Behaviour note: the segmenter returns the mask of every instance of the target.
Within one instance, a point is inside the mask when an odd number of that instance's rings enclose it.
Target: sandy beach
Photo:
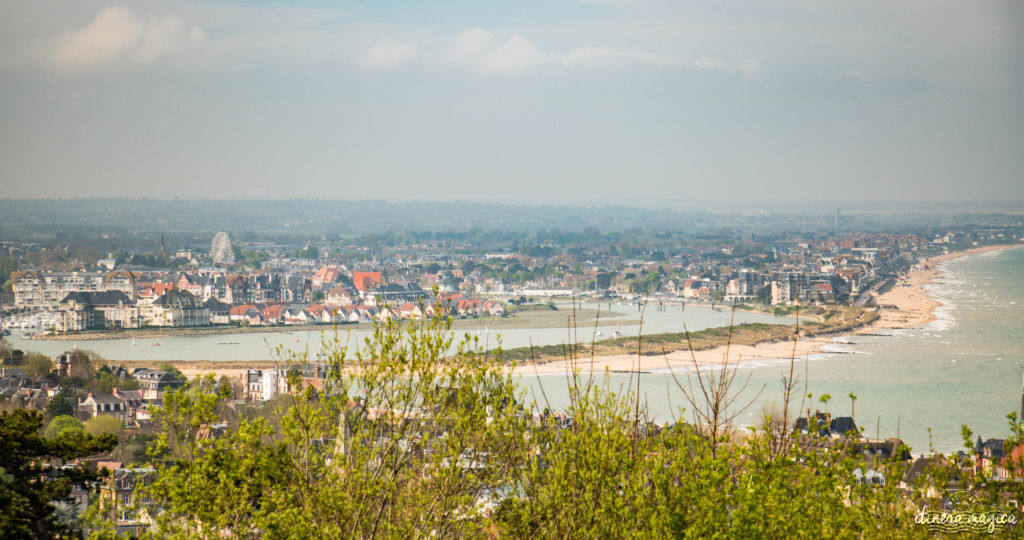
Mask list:
[[[940,263],[967,256],[1005,249],[1022,247],[1016,246],[998,245],[1000,246],[987,246],[920,259],[914,267],[888,291],[877,298],[880,319],[870,326],[861,329],[859,333],[869,333],[878,329],[904,328],[922,325],[934,320],[933,310],[941,304],[928,295],[925,286],[937,278],[941,271],[937,268]]]

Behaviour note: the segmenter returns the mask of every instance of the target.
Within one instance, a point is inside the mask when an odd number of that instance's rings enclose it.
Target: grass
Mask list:
[[[854,307],[841,306],[826,311],[820,308],[800,309],[800,315],[819,319],[814,321],[801,322],[801,335],[805,337],[830,334],[845,333],[875,321],[879,317],[877,313]],[[706,350],[725,345],[729,335],[729,327],[714,327],[690,333],[689,345],[685,332],[642,335],[641,355],[654,355],[688,349],[690,343],[694,350]],[[776,325],[761,323],[746,323],[733,326],[732,345],[752,345],[791,340],[795,331],[795,325]],[[621,337],[576,345],[579,356],[634,354],[638,353],[638,339],[634,337]],[[539,363],[565,359],[566,345],[550,345],[531,348],[526,347],[504,350],[505,360],[521,363],[534,359]],[[789,314],[795,314],[795,307],[782,310]]]

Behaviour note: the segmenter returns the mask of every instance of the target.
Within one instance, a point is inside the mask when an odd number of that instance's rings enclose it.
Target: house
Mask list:
[[[134,302],[137,290],[135,274],[124,271],[102,272],[46,272],[30,270],[11,273],[12,290],[16,307],[51,309],[57,307],[58,303],[70,293],[81,292],[119,291],[127,294],[130,303]]]
[[[61,315],[56,326],[58,331],[80,331],[92,329],[125,328],[138,328],[140,324],[140,311],[131,298],[122,291],[112,290],[108,291],[82,292],[73,292],[66,295],[58,304]]]
[[[153,302],[150,317],[147,323],[154,326],[177,327],[189,327],[208,326],[210,322],[209,310],[197,300],[193,294],[183,290],[174,290],[167,292]]]
[[[358,295],[348,290],[345,286],[337,285],[329,289],[325,297],[325,305],[335,307],[353,304]]]
[[[125,407],[126,413],[124,422],[127,424],[134,423],[138,418],[138,412],[146,403],[145,390],[120,390],[116,387],[112,389],[112,395],[121,400]]]
[[[122,534],[136,536],[148,528],[150,521],[146,508],[151,502],[147,496],[141,500],[136,499],[137,488],[148,486],[156,480],[156,470],[152,468],[113,468],[100,490],[100,509],[107,515],[114,515],[118,537]]]
[[[149,306],[158,298],[169,291],[178,289],[174,283],[148,283],[140,286],[137,299],[137,303],[140,307]]]
[[[186,383],[168,371],[145,368],[140,368],[133,371],[131,376],[138,382],[143,398],[149,400],[162,399],[164,392],[182,387]]]
[[[301,325],[316,322],[311,315],[307,312],[305,308],[297,306],[290,306],[283,309],[282,314],[281,314],[284,324],[289,325]]]
[[[255,304],[246,303],[248,304],[243,304],[232,306],[229,311],[229,320],[232,322],[238,322],[246,320],[248,312],[251,310],[256,310],[258,311]]]
[[[230,314],[232,307],[230,305],[220,301],[216,297],[211,297],[202,304],[209,311],[211,324],[227,324],[231,321]]]
[[[280,276],[276,274],[256,273],[247,276],[246,281],[245,300],[249,302],[260,303],[280,301],[282,298],[282,284]]]
[[[360,294],[378,288],[383,282],[382,273],[378,271],[379,272],[353,272],[352,280],[355,287]]]
[[[56,361],[58,374],[59,378],[72,377],[87,377],[91,375],[91,363],[89,357],[83,352],[77,351],[66,351],[57,357]]]
[[[398,312],[399,317],[403,319],[421,319],[423,316],[423,310],[416,304],[410,302],[406,302],[399,307]]]
[[[284,313],[286,306],[277,304],[275,305],[270,305],[265,307],[262,312],[262,317],[265,324],[282,324],[284,321]]]
[[[506,313],[504,306],[499,302],[491,300],[488,300],[483,303],[483,309],[488,315],[498,317],[504,317]]]
[[[120,398],[112,394],[90,394],[78,404],[76,416],[83,420],[102,415],[107,415],[115,417],[124,424],[128,417],[127,404]]]
[[[317,270],[311,278],[311,283],[314,288],[319,290],[336,282],[340,275],[340,270],[336,267],[331,267],[325,266]]]
[[[316,304],[312,304],[306,307],[306,312],[309,314],[311,323],[318,323],[327,324],[331,323],[335,320],[332,315],[333,311],[326,309],[325,305]]]
[[[852,434],[859,439],[860,432],[852,417],[843,416],[839,417],[833,417],[828,413],[823,413],[817,410],[813,416],[797,418],[794,425],[794,431],[798,431],[804,433],[809,433],[814,430],[820,437],[830,437],[834,438],[847,436],[848,434]]]

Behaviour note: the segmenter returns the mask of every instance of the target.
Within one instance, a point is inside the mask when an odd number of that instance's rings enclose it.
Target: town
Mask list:
[[[250,240],[241,243],[220,231],[203,245],[168,245],[163,232],[121,240],[137,246],[98,255],[98,239],[70,242],[62,233],[45,242],[0,241],[0,327],[42,337],[87,332],[139,329],[260,326],[365,323],[375,320],[433,317],[507,317],[519,303],[560,298],[718,304],[750,304],[762,306],[853,304],[870,307],[874,294],[888,287],[922,255],[994,243],[1013,243],[1024,234],[1019,223],[924,228],[913,234],[858,232],[845,225],[838,209],[819,234],[759,233],[738,228],[698,234],[633,231],[601,232],[592,228],[576,231],[540,230],[534,233],[370,234],[347,241],[310,237],[283,245],[249,233]]]
[[[409,483],[455,462],[487,484],[455,508],[487,524],[502,520],[500,508],[542,500],[542,494],[520,495],[530,459],[562,460],[560,445],[598,420],[586,405],[562,410],[519,401],[502,359],[471,348],[450,356],[444,342],[453,320],[474,319],[493,324],[569,300],[634,305],[745,309],[765,313],[790,313],[790,307],[857,309],[857,313],[885,308],[878,303],[886,291],[904,286],[906,275],[929,256],[977,248],[1018,245],[1024,236],[1021,224],[994,217],[992,222],[919,225],[898,233],[855,227],[837,210],[804,232],[759,227],[716,227],[695,232],[605,228],[566,230],[378,233],[341,237],[221,231],[149,232],[119,237],[69,237],[63,232],[2,240],[2,330],[21,339],[19,348],[0,338],[0,405],[7,414],[37,414],[39,435],[55,441],[108,436],[104,451],[41,461],[44,470],[90,470],[89,479],[73,482],[55,508],[61,525],[82,533],[104,526],[119,534],[160,533],[183,523],[168,520],[180,510],[160,487],[174,468],[194,466],[174,458],[182,444],[201,454],[225,456],[261,441],[238,442],[245,429],[310,409],[337,415],[309,441],[292,441],[328,468],[342,455],[350,474],[384,466],[398,447],[419,464]],[[718,425],[709,418],[653,422],[632,406],[611,408],[615,430],[601,429],[605,436],[624,435],[622,453],[640,445],[645,460],[682,441],[717,453],[719,443],[742,464],[764,439],[770,456],[791,451],[799,463],[853,456],[830,470],[843,470],[865,501],[886,492],[928,507],[949,509],[946,491],[963,489],[962,482],[984,481],[1000,497],[1023,476],[1024,445],[1017,438],[969,433],[971,448],[947,454],[908,447],[898,432],[887,438],[854,413],[857,396],[850,393],[850,414],[840,413],[828,394],[795,399],[781,422],[765,411],[752,426]],[[76,344],[83,339],[128,339],[138,333],[277,331],[362,324],[378,330],[364,356],[346,360],[329,345],[314,358],[296,356],[243,364],[213,375],[189,377],[173,362],[112,361]],[[526,462],[496,457],[497,447],[463,448],[452,454],[441,441],[473,437],[493,423],[534,442]],[[68,350],[53,356],[31,351],[34,340],[65,340]],[[184,432],[175,432],[174,407],[198,407]],[[416,365],[372,360],[417,356],[438,371],[410,372]],[[400,390],[388,385],[413,385],[436,376],[435,387]],[[468,424],[452,420],[472,410]],[[450,371],[447,363],[463,361],[463,368]],[[674,467],[661,463],[650,474]]]

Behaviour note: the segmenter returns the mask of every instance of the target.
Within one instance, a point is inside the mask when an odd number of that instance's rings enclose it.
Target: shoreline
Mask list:
[[[942,304],[930,296],[925,287],[938,278],[942,271],[939,267],[940,263],[999,250],[1024,248],[1023,244],[1013,244],[985,246],[928,257],[921,257],[906,275],[901,276],[894,287],[877,298],[879,319],[853,331],[843,334],[802,338],[794,345],[793,341],[786,341],[744,345],[721,346],[704,351],[677,351],[663,355],[638,357],[641,366],[637,367],[638,354],[611,355],[580,358],[574,366],[581,373],[596,373],[605,371],[626,373],[638,370],[649,374],[653,370],[660,372],[678,371],[722,364],[727,354],[729,366],[759,360],[783,362],[791,358],[803,359],[812,354],[835,352],[824,350],[825,345],[842,345],[844,336],[871,334],[878,331],[921,326],[935,320],[934,310]],[[540,364],[529,363],[515,366],[513,373],[520,375],[542,375],[565,374],[572,367],[562,360]]]

